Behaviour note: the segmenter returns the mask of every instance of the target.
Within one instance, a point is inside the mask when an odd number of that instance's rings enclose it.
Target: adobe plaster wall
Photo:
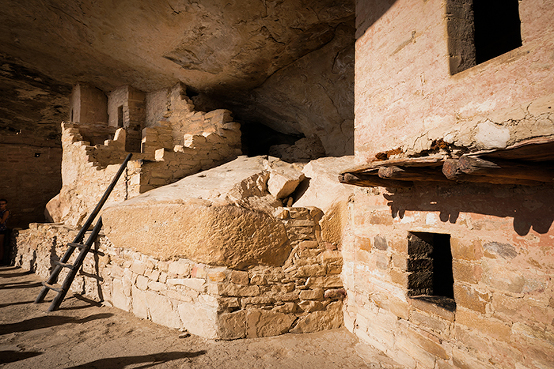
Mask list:
[[[554,11],[547,1],[527,0],[518,2],[521,25],[522,46],[488,61],[454,75],[450,75],[447,32],[446,4],[444,0],[417,1],[398,0],[378,19],[371,18],[376,6],[373,2],[357,1],[357,17],[355,104],[355,150],[358,161],[363,162],[373,159],[376,153],[400,147],[405,154],[413,154],[429,149],[433,141],[441,139],[454,145],[478,149],[503,147],[525,138],[550,135],[554,135],[554,124],[552,118],[552,102],[554,98],[554,76],[551,72],[554,62],[551,51],[554,46],[554,29],[550,20],[554,15]]]

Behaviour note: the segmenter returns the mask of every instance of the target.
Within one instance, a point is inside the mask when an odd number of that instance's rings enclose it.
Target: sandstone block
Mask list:
[[[175,279],[169,279],[165,282],[169,285],[181,285],[189,288],[199,292],[204,292],[206,287],[204,279],[194,278],[177,278]]]
[[[159,324],[169,327],[174,328],[178,328],[182,327],[181,319],[180,319],[179,315],[171,302],[168,298],[157,293],[153,291],[146,291],[146,301],[150,317],[153,322]]]
[[[181,318],[183,326],[191,333],[203,337],[211,339],[219,338],[218,327],[217,308],[215,307],[192,303],[184,302],[178,305],[179,318]]]
[[[293,302],[299,299],[299,291],[294,291],[286,293],[281,293],[274,295],[274,298],[278,301],[289,302]]]
[[[454,280],[462,282],[470,283],[475,284],[479,282],[481,278],[482,272],[481,266],[478,264],[469,263],[461,260],[453,260],[452,268]]]
[[[190,273],[191,277],[196,278],[206,278],[207,274],[207,272],[204,266],[202,265],[200,265],[196,264],[198,265],[193,265],[191,270]]]
[[[132,309],[133,314],[138,317],[142,319],[148,319],[149,316],[147,303],[146,298],[146,292],[133,287],[132,294],[133,294]]]
[[[298,307],[306,313],[309,313],[320,310],[323,310],[324,306],[320,301],[300,301],[302,302],[298,303]]]
[[[311,265],[299,266],[295,274],[299,277],[311,277],[324,276],[326,273],[326,269],[324,265],[313,264]]]
[[[330,299],[336,300],[339,299],[343,299],[345,298],[347,294],[345,289],[341,288],[337,288],[339,289],[329,289],[325,291],[324,296],[325,298]]]
[[[497,257],[509,260],[517,256],[517,251],[513,245],[507,243],[493,242],[489,242],[483,245],[484,256],[491,258],[497,258]]]
[[[300,291],[299,296],[300,300],[318,300],[323,298],[323,289],[319,288],[315,288],[317,289],[310,290],[306,290]]]
[[[113,306],[125,311],[131,311],[131,299],[124,291],[123,283],[119,280],[114,280],[113,282],[111,295],[112,301]]]
[[[457,348],[453,348],[452,355],[453,364],[456,368],[467,369],[479,368],[488,369],[492,369],[496,366],[491,365],[486,362],[482,361],[475,357],[475,355],[467,350],[462,350]]]
[[[413,342],[408,336],[403,334],[396,337],[395,343],[396,349],[401,351],[405,353],[405,355],[415,360],[418,364],[416,367],[420,366],[424,368],[434,368],[435,362],[435,356],[427,351],[423,348]],[[386,345],[387,350],[390,346]]]
[[[260,285],[262,286],[267,285],[267,279],[265,275],[261,274],[255,274],[251,277],[250,282],[255,285]]]
[[[188,293],[184,293],[180,291],[177,291],[169,289],[165,291],[164,290],[163,294],[170,299],[173,300],[177,301],[177,303],[180,301],[187,302],[191,302],[196,299],[197,296],[192,296],[192,294]]]
[[[421,330],[418,330],[409,328],[402,333],[406,334],[410,340],[423,349],[429,353],[433,355],[442,359],[446,360],[450,359],[450,354],[449,356],[445,349],[441,344],[442,340],[434,335]]]
[[[296,188],[301,181],[305,178],[303,173],[298,170],[293,166],[283,162],[273,162],[269,170],[270,172],[270,176],[268,182],[268,191],[274,196],[279,199],[283,198],[291,194]],[[279,163],[279,165],[275,164]]]
[[[428,314],[415,310],[410,313],[410,321],[418,325],[432,330],[443,335],[447,334],[450,328],[451,322],[433,315]]]
[[[135,283],[137,288],[141,290],[145,290],[147,289],[148,281],[149,281],[147,277],[140,275],[137,277],[136,283]]]
[[[415,299],[409,299],[410,304],[415,308],[438,316],[451,322],[453,322],[455,317],[455,313],[449,310],[443,308],[435,304],[419,299],[413,298]]]
[[[342,302],[338,301],[337,302],[333,302],[328,305],[325,310],[313,312],[305,316],[299,318],[296,324],[290,331],[292,333],[307,333],[330,329],[338,328],[342,326]]]
[[[482,248],[480,240],[474,240],[470,242],[464,238],[460,238],[452,237],[450,243],[451,241],[451,247],[452,255],[454,259],[472,260],[478,260],[482,255]]]
[[[253,310],[247,310],[247,314],[246,318],[247,326],[246,337],[248,338],[267,337],[282,334],[288,332],[292,324],[297,318],[291,314],[285,314],[273,311],[269,311],[258,309]]]
[[[305,285],[311,288],[317,287],[328,288],[336,288],[343,287],[343,283],[340,276],[332,275],[333,276],[319,277],[309,277]]]
[[[220,271],[213,271],[208,273],[208,280],[211,282],[223,282],[225,281],[227,277],[225,273]]]
[[[218,316],[218,334],[219,338],[224,339],[230,340],[234,339],[243,338],[246,336],[246,320],[247,310],[241,310],[231,313],[223,313]]]
[[[148,283],[148,287],[150,290],[157,291],[162,291],[167,289],[167,287],[165,283],[161,281],[159,282],[149,281]]]
[[[455,300],[457,305],[465,307],[476,311],[482,313],[486,313],[486,305],[490,303],[491,299],[490,294],[486,293],[482,293],[469,286],[455,282],[454,287],[454,294]]]
[[[272,309],[272,311],[282,313],[289,314],[294,313],[297,311],[297,307],[296,303],[292,302],[285,302],[284,304],[277,306]]]
[[[241,157],[232,162],[205,172],[199,175],[189,176],[173,184],[105,208],[103,215],[106,234],[116,247],[132,248],[136,251],[162,260],[166,260],[178,256],[201,263],[217,266],[224,266],[240,270],[252,265],[282,265],[291,251],[284,225],[265,211],[269,205],[265,202],[260,210],[235,205],[235,201],[242,201],[257,194],[263,194],[263,159]],[[221,193],[227,193],[232,200],[221,202]]]
[[[471,310],[460,307],[456,312],[456,323],[476,330],[486,335],[502,341],[510,342],[511,336],[511,329],[510,325],[494,318],[488,317]]]
[[[230,281],[233,283],[241,285],[248,285],[249,283],[249,277],[248,272],[243,271],[239,271],[233,270],[230,275]]]
[[[218,293],[222,296],[238,296],[242,297],[253,296],[258,296],[260,293],[260,287],[256,285],[244,286],[237,285],[228,283],[230,284],[224,284],[218,285]]]
[[[145,273],[146,268],[146,264],[142,262],[138,261],[134,261],[130,269],[132,272],[137,274],[142,275]]]
[[[261,306],[270,305],[274,303],[275,299],[271,297],[265,296],[257,296],[255,297],[245,297],[241,299],[241,304],[243,308],[245,308],[251,306]]]
[[[219,307],[222,309],[236,308],[240,307],[240,302],[238,298],[234,297],[226,298],[221,298],[221,297],[217,299]]]

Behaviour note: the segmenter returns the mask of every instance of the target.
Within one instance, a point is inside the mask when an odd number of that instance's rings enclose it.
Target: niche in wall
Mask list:
[[[454,282],[452,268],[452,257],[449,234],[418,232],[410,232],[408,236],[408,256],[407,271],[409,272],[408,283],[408,296],[425,300],[429,302],[435,303],[451,310],[455,309],[454,293],[453,288]]]

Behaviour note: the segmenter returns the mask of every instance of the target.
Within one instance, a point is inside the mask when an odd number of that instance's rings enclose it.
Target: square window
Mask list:
[[[518,47],[522,46],[521,29],[521,22],[519,16],[519,0],[495,0],[479,1],[447,0],[446,16],[447,20],[448,48],[450,63],[450,74],[455,74],[503,54]]]

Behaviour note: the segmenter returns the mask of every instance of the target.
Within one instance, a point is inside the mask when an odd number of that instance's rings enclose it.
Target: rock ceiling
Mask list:
[[[197,106],[207,108],[225,107],[232,109],[237,119],[253,123],[261,123],[283,133],[300,136],[318,136],[329,155],[352,154],[353,118],[354,1],[310,0],[212,0],[208,1],[178,0],[91,1],[71,0],[29,1],[3,0],[0,22],[0,128],[3,135],[17,132],[38,134],[45,138],[55,139],[60,120],[67,119],[67,97],[73,83],[86,82],[108,92],[119,86],[128,84],[147,92],[170,86],[181,80],[195,95]]]

